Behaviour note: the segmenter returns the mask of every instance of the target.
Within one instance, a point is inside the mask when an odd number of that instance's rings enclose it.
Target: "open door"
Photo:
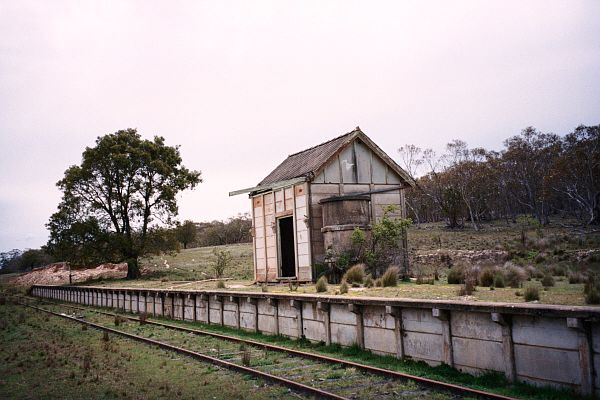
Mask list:
[[[296,277],[296,261],[294,241],[294,231],[293,216],[290,216],[277,219],[278,243],[280,277],[285,278],[291,278]]]

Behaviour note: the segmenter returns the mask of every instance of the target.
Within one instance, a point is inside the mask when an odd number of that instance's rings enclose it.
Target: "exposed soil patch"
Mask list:
[[[35,269],[32,271],[14,278],[9,281],[12,284],[20,286],[28,286],[36,284],[65,284],[69,283],[69,269],[65,262],[51,264],[47,266]],[[102,278],[104,279],[111,278],[125,278],[127,274],[127,263],[114,264],[106,263],[93,268],[75,269],[71,269],[72,282],[84,282],[90,280]]]

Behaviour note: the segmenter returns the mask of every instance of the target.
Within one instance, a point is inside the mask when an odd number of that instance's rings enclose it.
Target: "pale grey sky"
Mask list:
[[[80,162],[81,152],[100,135],[135,126],[143,136],[163,135],[170,145],[180,144],[185,166],[203,171],[204,182],[194,191],[181,195],[180,217],[199,221],[225,218],[250,209],[246,196],[228,198],[228,191],[254,185],[289,154],[346,132],[358,126],[395,159],[397,147],[407,143],[440,149],[453,138],[462,138],[471,145],[500,149],[502,140],[529,125],[563,135],[579,124],[600,124],[600,1],[358,1],[205,1],[0,1],[0,249],[36,247],[47,242],[45,224],[61,198],[54,185],[69,165]]]

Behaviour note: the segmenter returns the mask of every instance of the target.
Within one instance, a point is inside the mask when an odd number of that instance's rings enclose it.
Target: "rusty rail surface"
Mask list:
[[[233,342],[242,343],[263,348],[274,351],[287,353],[303,358],[355,368],[365,372],[403,380],[410,380],[422,385],[436,390],[449,392],[463,396],[468,396],[482,399],[499,400],[516,400],[515,398],[458,385],[377,367],[346,360],[289,348],[284,346],[280,346],[234,336],[197,329],[189,328],[157,321],[146,319],[145,323],[194,334],[214,337],[220,339]],[[48,302],[46,298],[47,303],[59,305],[74,309],[89,311],[109,316],[114,316],[118,315],[133,321],[139,321],[139,318],[130,315],[118,314],[99,310],[92,308],[71,305],[60,302]]]

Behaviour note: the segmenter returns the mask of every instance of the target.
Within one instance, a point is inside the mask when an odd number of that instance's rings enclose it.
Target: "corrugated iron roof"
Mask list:
[[[361,131],[358,127],[355,130],[300,152],[289,155],[286,159],[258,184],[258,186],[268,185],[274,183],[313,174],[321,167],[337,152],[346,144],[350,141]]]

